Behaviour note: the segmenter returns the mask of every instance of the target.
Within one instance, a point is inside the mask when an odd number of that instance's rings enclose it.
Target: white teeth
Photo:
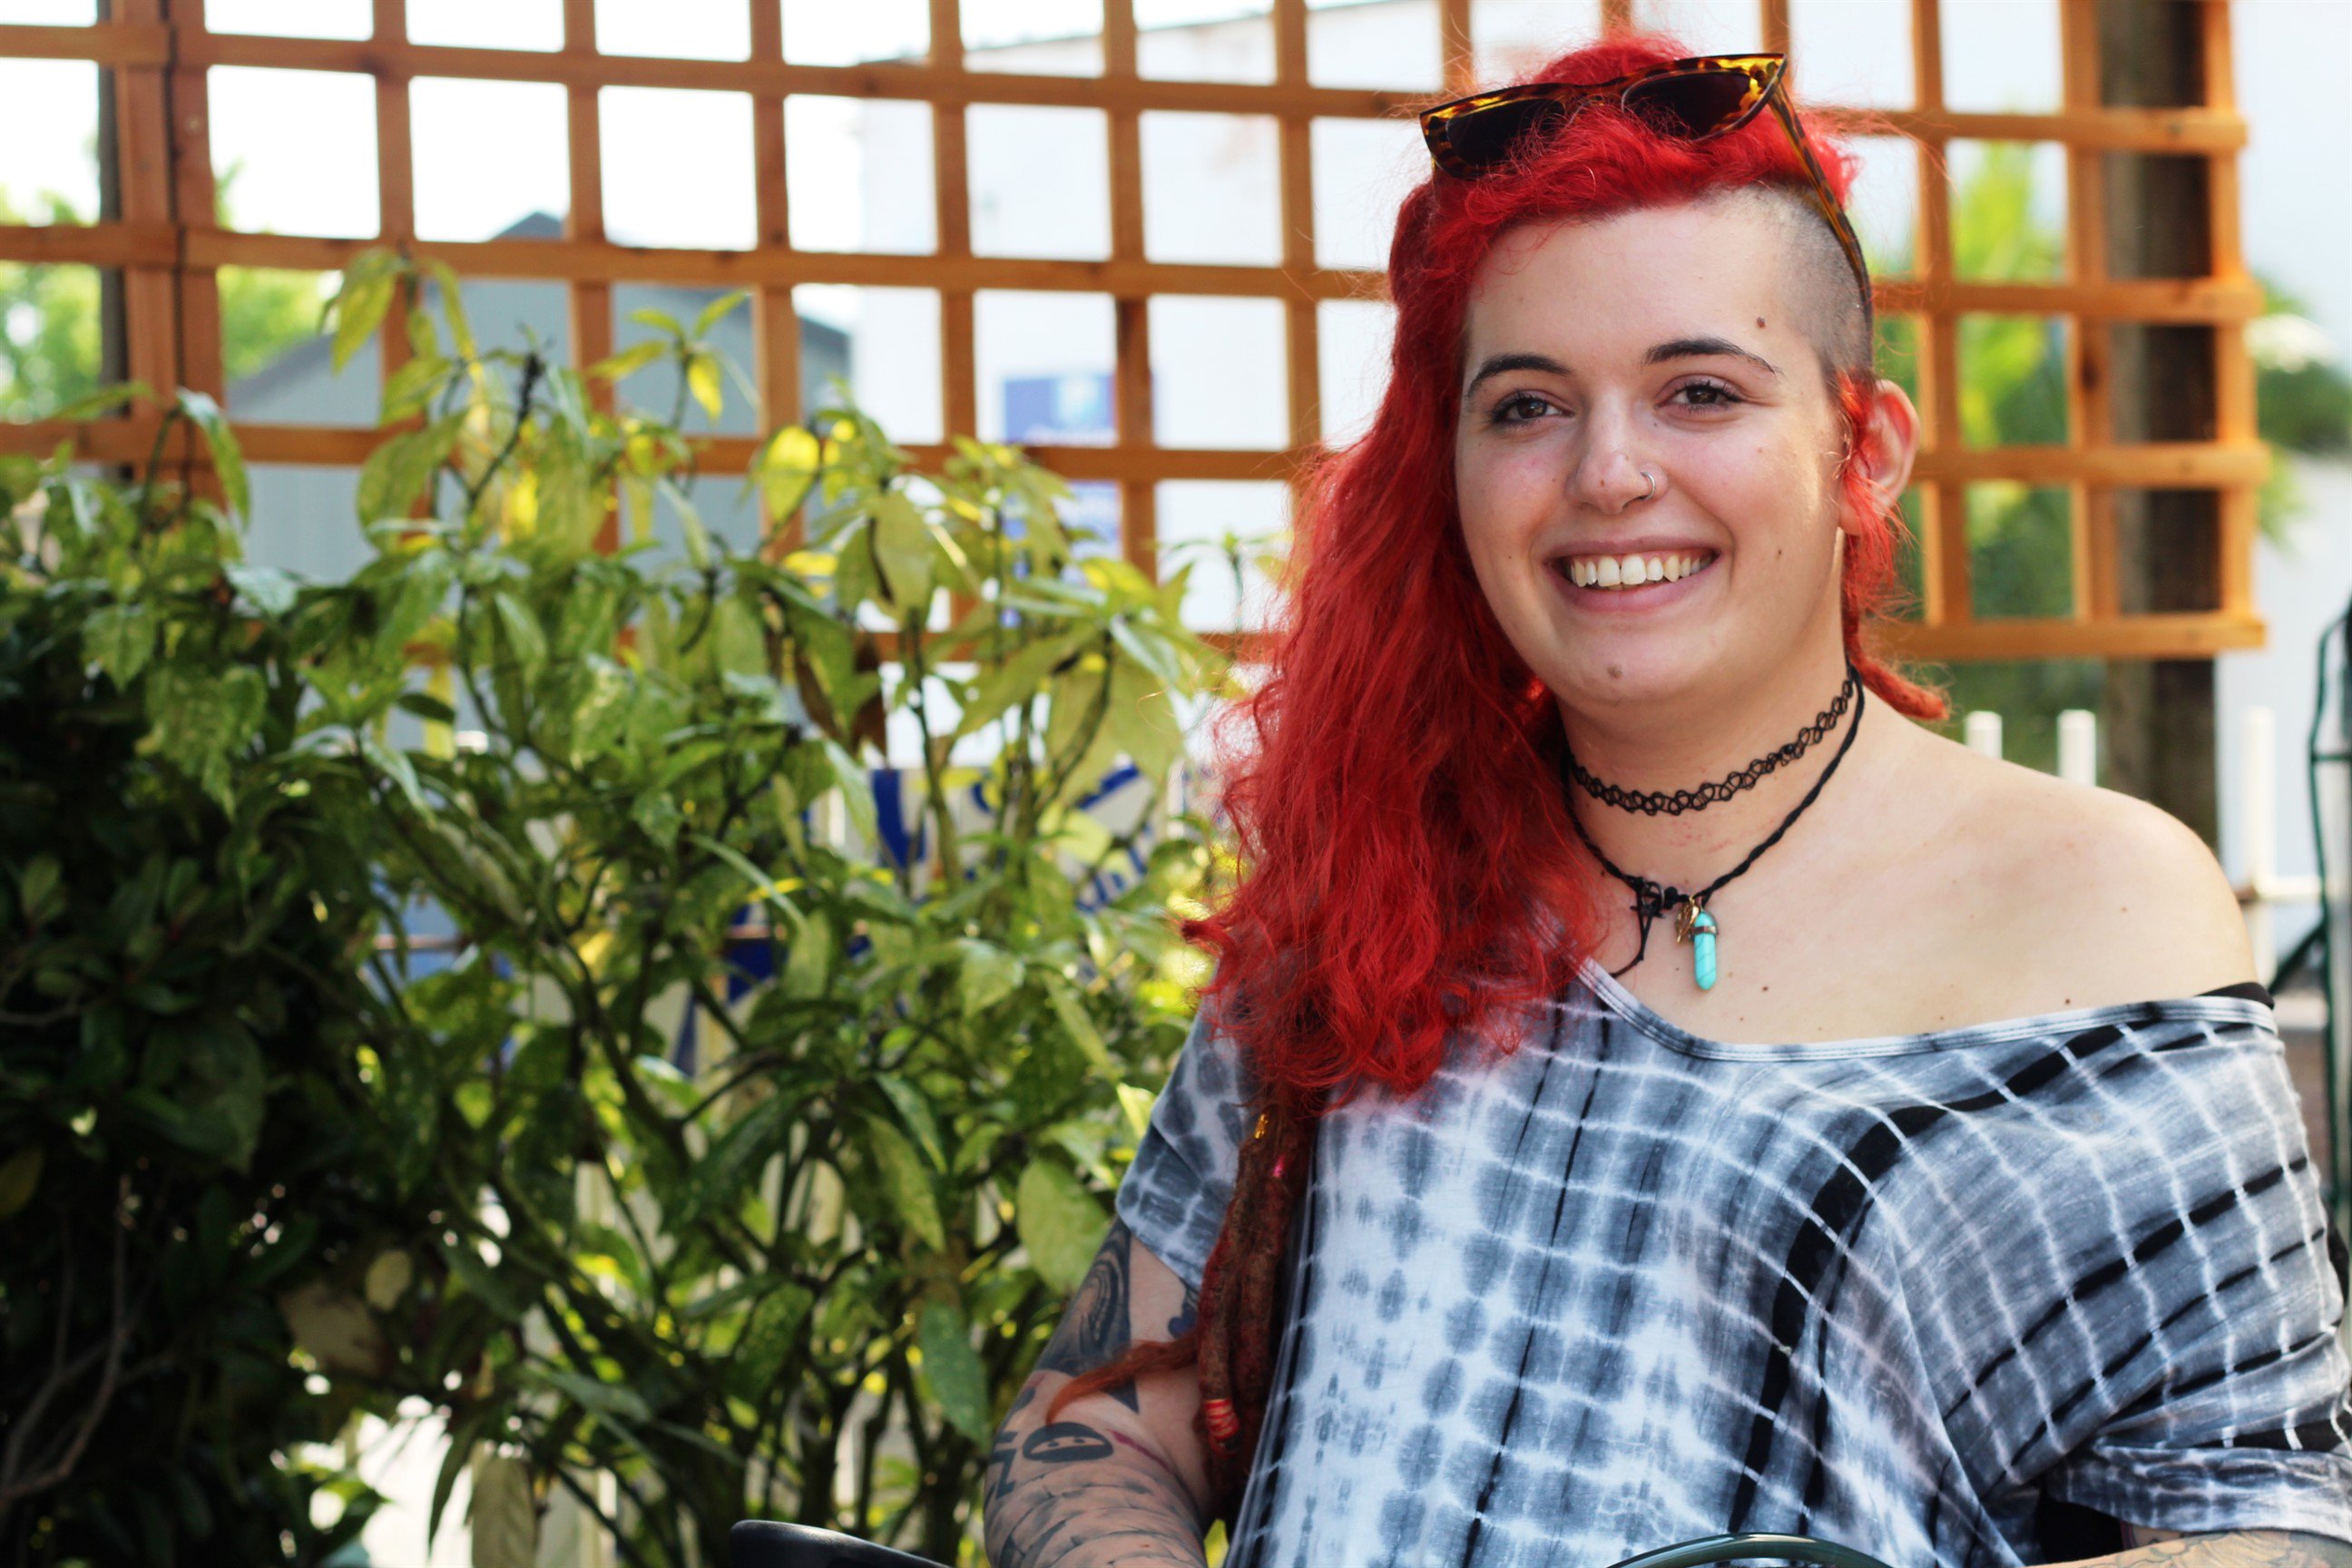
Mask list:
[[[1571,558],[1561,563],[1566,575],[1578,586],[1613,588],[1677,581],[1699,570],[1708,559],[1705,552],[1648,555],[1602,556]]]

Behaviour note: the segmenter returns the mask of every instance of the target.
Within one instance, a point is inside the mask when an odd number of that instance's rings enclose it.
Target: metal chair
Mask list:
[[[789,1523],[751,1521],[737,1523],[730,1532],[730,1568],[942,1568],[932,1561],[825,1530]]]

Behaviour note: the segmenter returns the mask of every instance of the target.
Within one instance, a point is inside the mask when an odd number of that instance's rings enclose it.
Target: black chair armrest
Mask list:
[[[731,1568],[942,1568],[929,1560],[814,1527],[770,1521],[748,1521],[736,1524],[730,1531],[730,1558]]]

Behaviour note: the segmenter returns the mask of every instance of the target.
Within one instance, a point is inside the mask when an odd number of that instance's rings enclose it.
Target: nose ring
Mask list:
[[[1641,497],[1634,498],[1638,501],[1645,501],[1653,498],[1656,492],[1656,478],[1646,470],[1640,470],[1648,487]]]

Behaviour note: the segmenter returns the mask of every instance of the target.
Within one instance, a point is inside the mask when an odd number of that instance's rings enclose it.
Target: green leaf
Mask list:
[[[736,289],[722,295],[707,305],[697,318],[690,335],[698,340],[706,337],[723,317],[750,297],[750,289]]]
[[[487,1421],[488,1413],[479,1409],[456,1419],[450,1426],[444,1458],[437,1473],[428,1510],[426,1544],[429,1552],[440,1521],[453,1490],[456,1479],[467,1468],[475,1449],[473,1436]]]
[[[207,447],[229,510],[239,517],[249,515],[249,486],[240,448],[219,405],[206,394],[184,388],[179,391],[179,405],[196,426]]]
[[[496,1316],[509,1323],[520,1322],[532,1304],[494,1269],[467,1241],[462,1238],[456,1241],[443,1240],[438,1249],[452,1272],[470,1293],[479,1298]]]
[[[1106,1072],[1114,1071],[1105,1043],[1072,984],[1063,974],[1052,970],[1040,968],[1034,971],[1066,1034],[1095,1067]]]
[[[1150,1091],[1122,1081],[1118,1087],[1118,1097],[1129,1131],[1139,1141],[1148,1131],[1151,1114],[1156,1103],[1156,1096]]]
[[[362,730],[357,735],[360,753],[380,772],[391,779],[413,809],[420,814],[428,814],[430,807],[412,763],[405,752],[392,748],[377,739],[372,732]]]
[[[586,373],[589,376],[612,381],[621,380],[659,359],[668,353],[668,345],[658,339],[648,339],[590,365]]]
[[[980,939],[963,937],[955,943],[961,961],[959,978],[959,1001],[962,1015],[968,1019],[995,1005],[1018,988],[1026,968],[1019,957],[994,944]]]
[[[810,999],[823,994],[830,973],[834,952],[834,932],[831,924],[820,915],[803,919],[793,937],[782,982],[785,995],[794,999]]]
[[[719,364],[714,355],[705,353],[691,355],[687,362],[686,374],[688,392],[713,422],[719,417],[723,405],[723,397]]]
[[[434,476],[447,460],[459,437],[466,414],[460,410],[419,430],[401,432],[378,446],[362,463],[356,495],[356,510],[362,524],[404,517]]]
[[[837,742],[827,736],[822,743],[836,782],[843,792],[848,816],[863,841],[870,845],[878,842],[878,820],[869,773]]]
[[[476,1459],[472,1468],[473,1489],[469,1512],[471,1562],[475,1568],[535,1568],[537,1542],[537,1517],[527,1465],[521,1458],[483,1451]]]
[[[438,392],[455,367],[449,360],[438,357],[412,359],[401,366],[383,387],[379,424],[388,425],[422,411]]]
[[[373,249],[363,252],[345,269],[341,288],[328,307],[335,319],[331,356],[334,370],[340,372],[357,350],[380,327],[395,296],[397,258],[388,250]]]
[[[0,1220],[8,1219],[25,1208],[37,1190],[43,1165],[43,1149],[37,1145],[30,1145],[18,1150],[0,1164]]]
[[[924,1305],[919,1321],[917,1340],[922,1353],[922,1370],[936,1400],[952,1426],[976,1444],[987,1446],[994,1426],[984,1367],[970,1342],[969,1325],[961,1310],[938,1300]]]
[[[368,1376],[381,1375],[390,1363],[391,1347],[362,1300],[336,1289],[320,1280],[312,1280],[279,1296],[277,1304],[298,1345],[329,1371]]]
[[[884,591],[892,605],[904,611],[925,603],[932,589],[930,535],[919,510],[908,497],[892,490],[877,498],[872,508],[872,545],[884,579]]]
[[[934,1189],[917,1152],[906,1137],[887,1122],[869,1118],[861,1124],[864,1152],[880,1182],[881,1189],[908,1229],[935,1251],[945,1248],[945,1233]]]
[[[875,1081],[889,1100],[925,1155],[935,1168],[944,1170],[947,1163],[938,1127],[929,1105],[914,1087],[897,1075],[885,1072],[875,1074]]]
[[[298,595],[299,583],[291,574],[282,570],[267,566],[236,563],[225,567],[226,576],[236,590],[262,615],[273,617],[281,616],[293,607]]]
[[[25,921],[29,927],[37,928],[63,909],[61,864],[54,854],[43,853],[31,857],[23,866],[17,876],[19,900]]]
[[[823,466],[823,447],[810,430],[790,426],[780,428],[762,448],[752,468],[751,476],[761,486],[770,516],[780,520],[792,514],[806,497]]]
[[[698,512],[682,488],[665,479],[659,481],[660,490],[670,501],[679,519],[685,547],[689,563],[697,573],[708,571],[711,561],[711,546],[709,534]]]
[[[537,670],[544,662],[547,652],[546,636],[534,612],[515,593],[501,588],[492,595],[497,619],[505,637],[508,650],[526,675]]]
[[[438,285],[438,300],[450,326],[453,344],[461,357],[469,360],[478,358],[478,350],[465,310],[461,285],[455,271],[446,262],[433,257],[424,257],[417,263]]]
[[[130,382],[106,385],[61,405],[47,416],[50,420],[64,422],[84,421],[108,415],[119,406],[139,398],[152,398],[152,391],[142,383]]]
[[[1018,1228],[1034,1269],[1052,1287],[1066,1293],[1075,1289],[1085,1277],[1108,1226],[1097,1202],[1066,1168],[1049,1160],[1033,1160],[1024,1172],[1015,1189],[1015,1207]]]
[[[675,1219],[678,1226],[690,1226],[709,1214],[722,1210],[741,1194],[740,1188],[755,1180],[768,1156],[779,1151],[789,1132],[795,1104],[782,1095],[771,1095],[730,1128],[694,1165],[692,1177],[677,1205]]]
[[[83,626],[84,646],[100,669],[111,678],[118,689],[127,689],[146,664],[155,646],[156,631],[152,609],[146,604],[134,602],[103,606],[89,613]]]
[[[648,307],[631,310],[628,320],[667,333],[674,337],[685,337],[685,329],[676,318],[657,309]]]
[[[637,1390],[624,1384],[616,1384],[562,1369],[535,1363],[529,1367],[527,1376],[562,1394],[578,1405],[598,1415],[636,1421],[651,1420],[652,1411]]]
[[[998,666],[986,671],[976,682],[960,715],[953,738],[960,739],[993,721],[1014,705],[1034,697],[1044,686],[1050,672],[1097,637],[1094,626],[1081,626],[1057,635],[1034,642]]]

